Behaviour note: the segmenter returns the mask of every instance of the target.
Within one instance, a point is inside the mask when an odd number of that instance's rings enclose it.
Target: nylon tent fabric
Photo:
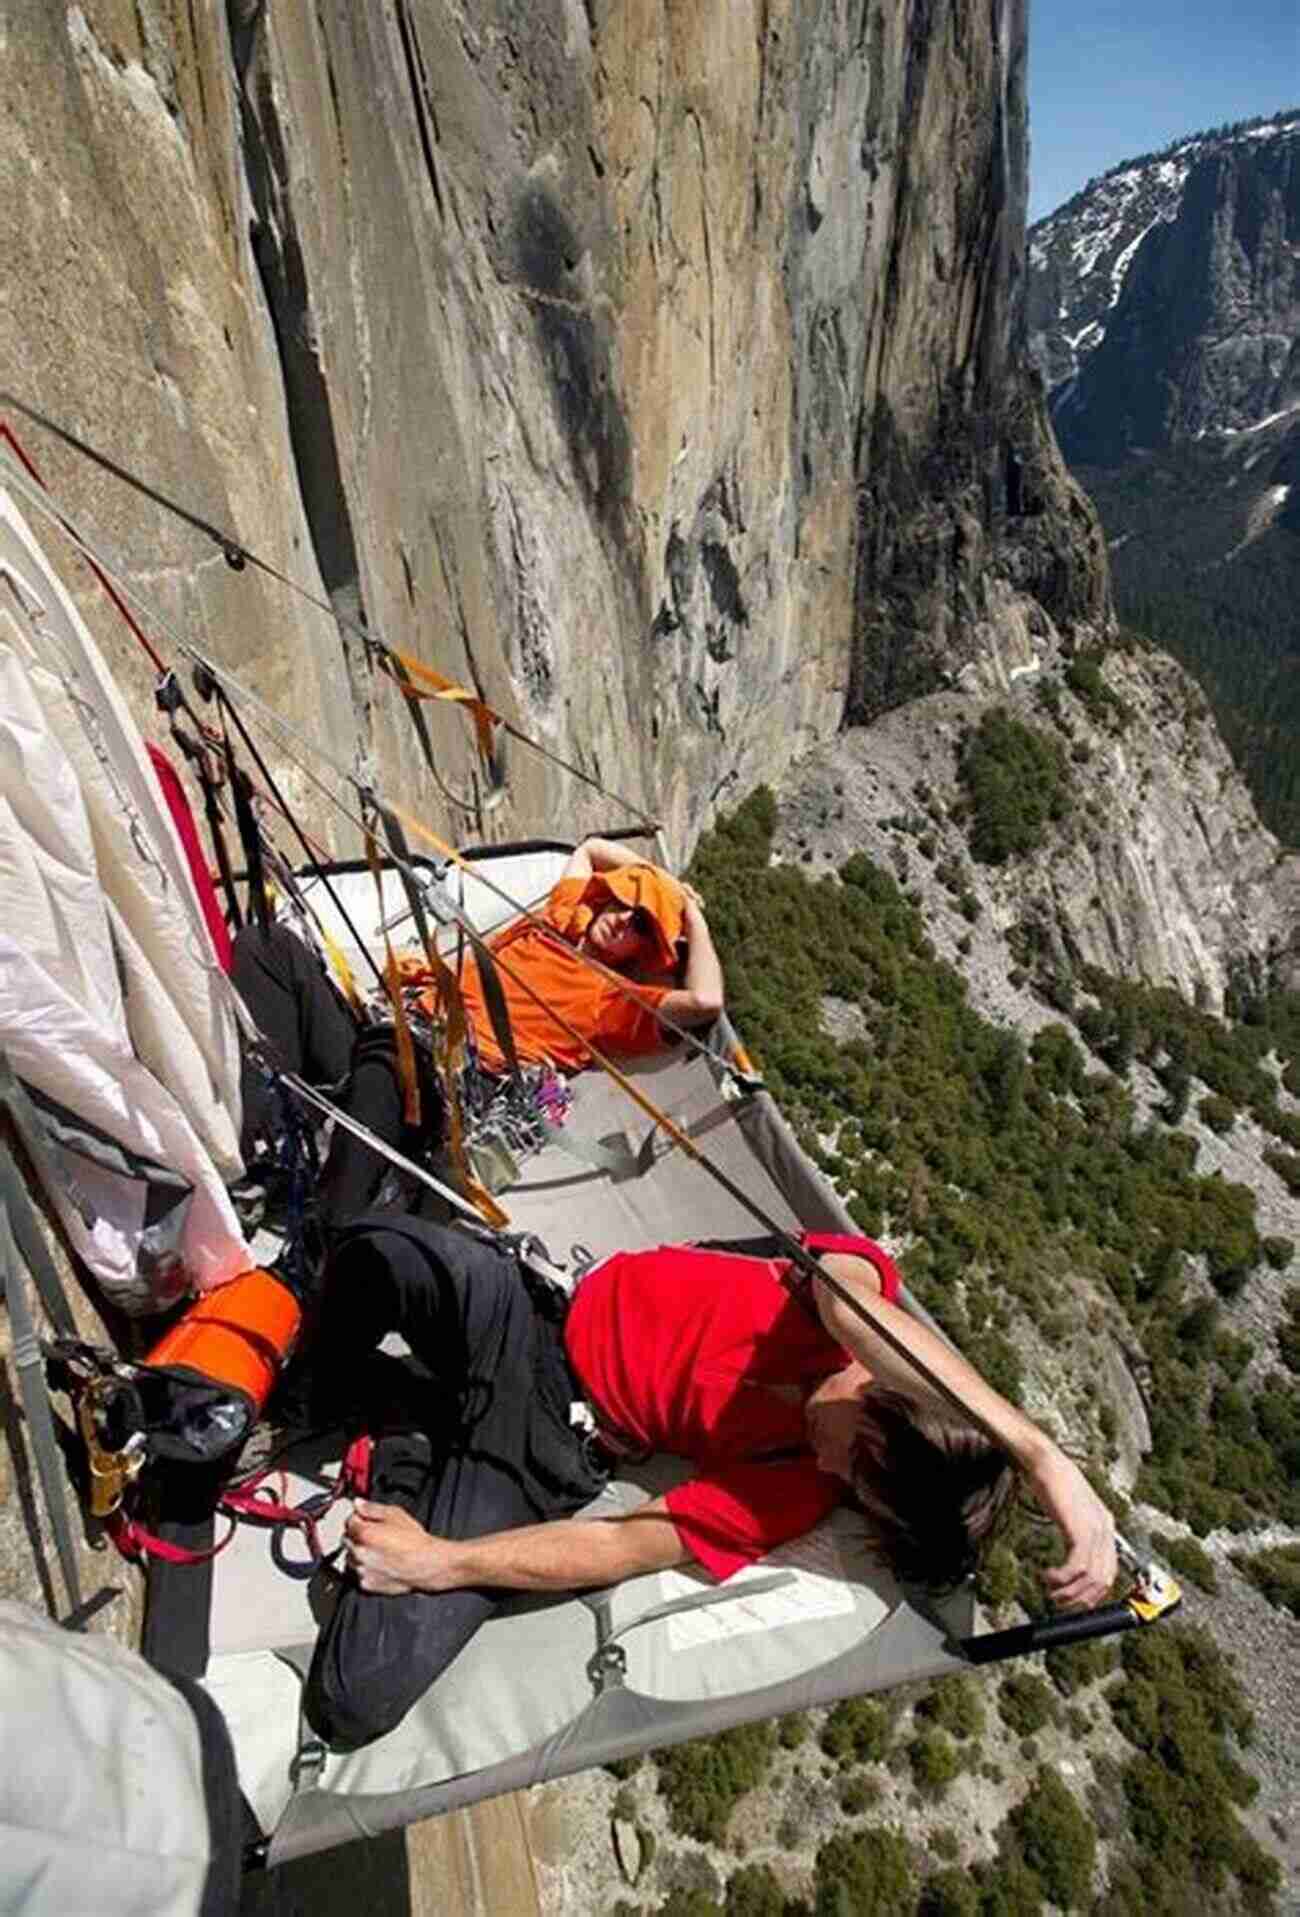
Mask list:
[[[236,1005],[218,962],[172,814],[134,722],[80,616],[7,493],[0,489],[0,601],[7,642],[25,665],[51,735],[58,740],[77,778],[94,846],[99,881],[156,977],[163,981],[177,1022],[191,1041],[152,1061],[156,1072],[180,1102],[223,1177],[235,1178],[243,1167],[239,1152],[240,1086]],[[127,1023],[134,1017],[134,995],[127,993]]]
[[[75,1120],[84,1120],[118,1146],[126,1158],[156,1164],[193,1187],[180,1242],[186,1273],[201,1289],[224,1282],[252,1263],[220,1174],[190,1115],[151,1063],[193,1088],[201,1111],[222,1134],[231,1124],[193,1036],[176,1011],[173,994],[107,894],[80,780],[48,718],[48,678],[33,663],[24,616],[32,613],[30,577],[19,594],[5,560],[0,556],[0,1038],[18,1075]],[[143,1185],[53,1144],[63,1179],[50,1195],[73,1244],[110,1299],[127,1311],[149,1311],[162,1304],[138,1268],[146,1196]]]

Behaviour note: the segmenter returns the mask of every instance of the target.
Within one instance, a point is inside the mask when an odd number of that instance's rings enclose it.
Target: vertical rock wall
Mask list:
[[[862,719],[972,663],[1004,675],[1029,629],[1104,625],[1107,583],[1090,514],[1066,479],[1019,361],[1025,141],[1023,0],[754,0],[708,8],[687,0],[487,0],[468,11],[439,0],[324,0],[312,8],[230,0],[225,14],[178,0],[10,0],[3,226],[9,270],[0,317],[0,379],[235,536],[352,622],[473,685],[546,748],[664,820],[682,856],[712,811],[850,719]],[[234,575],[205,540],[33,432],[30,441],[68,507],[100,533],[142,592],[327,746],[461,840],[616,822],[621,813],[545,759],[515,749],[507,803],[488,813],[462,715],[440,707],[428,715],[438,766],[431,778],[399,696],[325,610],[249,569]],[[304,770],[277,747],[271,761],[336,844],[351,835]],[[87,583],[83,600],[117,655],[124,645]],[[147,704],[151,673],[132,663],[134,694]]]

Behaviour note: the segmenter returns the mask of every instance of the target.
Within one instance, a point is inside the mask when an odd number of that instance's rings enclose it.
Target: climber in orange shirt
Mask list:
[[[520,1063],[548,1062],[565,1071],[580,1070],[591,1058],[585,1041],[625,1057],[657,1051],[672,1037],[654,1014],[661,1012],[676,1025],[705,1024],[722,1010],[724,999],[722,972],[697,893],[616,842],[590,837],[576,849],[538,914],[507,928],[490,941]],[[507,1062],[496,1040],[476,963],[470,958],[461,976],[461,990],[483,1068],[503,1072]],[[401,968],[406,984],[429,976],[423,959],[406,959]],[[588,958],[637,983],[634,997],[626,985],[604,975]],[[682,982],[675,983],[681,942],[686,943]]]
[[[574,1072],[591,1062],[588,1045],[621,1057],[645,1056],[673,1040],[657,1012],[679,1027],[705,1024],[720,1012],[725,1001],[721,968],[697,893],[616,842],[591,837],[577,847],[539,912],[508,927],[489,940],[519,1062]],[[426,1064],[422,1071],[424,1120],[420,1139],[407,1135],[392,1024],[363,1025],[310,950],[288,927],[247,925],[235,938],[232,974],[276,1064],[331,1092],[342,1111],[409,1155],[441,1132],[442,1094]],[[387,1162],[363,1140],[339,1125],[318,1189],[320,1218],[328,1232],[367,1207],[378,1188]],[[507,1065],[492,1025],[477,964],[471,956],[461,969],[460,984],[480,1066],[488,1072],[503,1072]],[[244,1156],[250,1168],[258,1163],[259,1142],[273,1135],[278,1107],[265,1077],[250,1058],[244,1072]],[[415,955],[400,962],[405,994],[430,1014],[436,1009],[426,958]]]

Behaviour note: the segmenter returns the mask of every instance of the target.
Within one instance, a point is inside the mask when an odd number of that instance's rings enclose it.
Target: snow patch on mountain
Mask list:
[[[1050,388],[1058,389],[1073,377],[1104,340],[1109,319],[1142,244],[1156,227],[1177,220],[1188,178],[1195,164],[1209,151],[1241,142],[1257,143],[1295,135],[1297,115],[1292,111],[1260,124],[1218,134],[1194,134],[1162,154],[1121,163],[1032,227],[1028,235],[1027,319],[1030,355]]]

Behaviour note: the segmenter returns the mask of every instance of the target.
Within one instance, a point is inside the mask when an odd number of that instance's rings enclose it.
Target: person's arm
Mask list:
[[[433,1593],[478,1586],[525,1591],[567,1591],[598,1587],[693,1560],[690,1552],[682,1545],[664,1500],[657,1499],[629,1513],[606,1519],[560,1519],[460,1541],[433,1536],[402,1508],[359,1499],[345,1526],[349,1557],[363,1590],[386,1595],[418,1590]]]
[[[726,999],[722,970],[702,908],[695,893],[688,888],[684,913],[684,928],[687,941],[687,962],[682,987],[670,989],[658,1007],[678,1023],[690,1025],[709,1021],[722,1011]]]
[[[918,1319],[879,1296],[879,1274],[864,1260],[845,1254],[826,1254],[820,1263],[861,1303],[870,1318],[885,1324],[982,1422],[1023,1475],[1041,1506],[1061,1529],[1068,1550],[1064,1563],[1045,1572],[1043,1581],[1056,1604],[1093,1607],[1107,1595],[1117,1571],[1113,1517],[1080,1470],[1049,1437],[991,1387],[963,1358]],[[814,1283],[819,1314],[829,1335],[871,1372],[873,1379],[909,1396],[947,1404],[891,1346],[849,1306],[825,1286]]]
[[[627,843],[611,841],[597,837],[589,837],[580,843],[570,856],[563,873],[562,878],[589,878],[595,874],[613,870],[630,865],[647,863],[644,853]]]

